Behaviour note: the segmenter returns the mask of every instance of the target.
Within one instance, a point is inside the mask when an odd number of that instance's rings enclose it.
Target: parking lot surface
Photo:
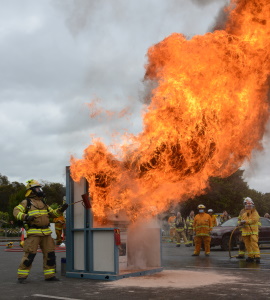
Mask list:
[[[62,281],[58,282],[45,282],[42,273],[42,253],[37,253],[27,284],[18,284],[16,275],[18,266],[23,253],[6,251],[5,243],[1,243],[0,256],[1,270],[0,274],[1,300],[22,299],[33,300],[52,299],[73,300],[96,299],[180,299],[227,299],[231,296],[235,299],[270,299],[269,277],[270,267],[270,248],[262,248],[261,264],[250,263],[234,258],[229,258],[228,252],[222,251],[218,248],[211,249],[210,257],[205,257],[203,251],[199,257],[192,257],[193,247],[188,248],[183,245],[178,249],[174,244],[163,242],[162,247],[162,264],[165,271],[147,276],[127,278],[115,281],[101,281],[86,279],[67,278],[61,275],[61,258],[66,256],[65,252],[57,252],[57,276]],[[231,253],[236,256],[237,251]],[[16,241],[13,246],[16,247]]]

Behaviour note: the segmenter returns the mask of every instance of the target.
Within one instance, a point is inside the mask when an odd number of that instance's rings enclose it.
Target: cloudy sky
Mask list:
[[[112,142],[111,136],[117,132],[121,134],[127,131],[136,134],[142,130],[141,118],[144,68],[148,48],[174,32],[184,33],[188,38],[198,34],[202,35],[213,27],[221,9],[228,0],[90,0],[0,0],[0,68],[1,72],[0,87],[0,156],[1,160],[0,173],[7,176],[9,180],[23,182],[32,178],[53,182],[65,183],[65,166],[69,165],[70,155],[81,158],[84,150],[91,142],[91,136],[99,137],[107,144]],[[245,165],[245,177],[251,188],[264,192],[270,192],[270,172],[269,167],[270,153],[265,152],[255,153],[251,163]],[[115,112],[115,116],[108,118],[102,115],[98,118],[90,118],[91,111],[88,104],[97,99],[99,107]],[[116,114],[126,108],[129,113],[120,118]],[[264,144],[269,150],[269,139],[265,137]]]

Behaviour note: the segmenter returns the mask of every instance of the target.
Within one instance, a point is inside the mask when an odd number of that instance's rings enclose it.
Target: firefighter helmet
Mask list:
[[[199,204],[197,208],[200,209],[205,209],[206,207],[202,204],[200,204],[200,206]]]
[[[213,209],[209,209],[208,212],[209,213],[213,213]]]
[[[26,191],[27,189],[25,196],[26,197],[28,197],[31,193],[33,188],[37,187],[41,187],[42,185],[37,181],[33,179],[29,180],[25,183],[27,183],[26,186]]]
[[[254,204],[253,200],[249,197],[244,198],[244,202],[243,200],[244,205],[254,205]]]

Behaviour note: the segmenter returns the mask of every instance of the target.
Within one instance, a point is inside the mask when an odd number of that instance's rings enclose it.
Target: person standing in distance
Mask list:
[[[212,228],[212,222],[211,218],[209,214],[205,213],[205,206],[201,203],[198,207],[199,213],[195,216],[193,226],[194,233],[195,235],[194,239],[195,247],[194,252],[191,256],[199,256],[202,244],[203,242],[205,251],[205,256],[209,256],[210,254],[210,243],[211,241],[210,232]]]

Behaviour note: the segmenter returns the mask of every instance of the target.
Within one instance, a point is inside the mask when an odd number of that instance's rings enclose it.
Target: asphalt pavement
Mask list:
[[[235,299],[270,299],[269,277],[270,265],[270,248],[261,248],[261,264],[249,263],[229,257],[228,253],[218,248],[211,249],[210,257],[206,257],[202,251],[200,257],[191,257],[194,247],[186,247],[182,245],[178,249],[174,244],[163,242],[162,247],[162,264],[164,271],[149,276],[120,279],[116,282],[100,281],[87,279],[67,278],[61,275],[61,258],[66,256],[65,252],[57,252],[57,276],[62,281],[56,282],[46,282],[43,277],[42,270],[42,254],[38,253],[34,261],[33,266],[26,284],[18,284],[16,275],[18,266],[23,253],[6,251],[5,243],[1,242],[0,247],[0,263],[1,267],[0,276],[0,300],[26,299],[33,300],[52,299],[73,300],[96,299],[150,299],[186,299],[201,299],[227,299],[231,296]],[[231,253],[236,256],[237,251]]]

